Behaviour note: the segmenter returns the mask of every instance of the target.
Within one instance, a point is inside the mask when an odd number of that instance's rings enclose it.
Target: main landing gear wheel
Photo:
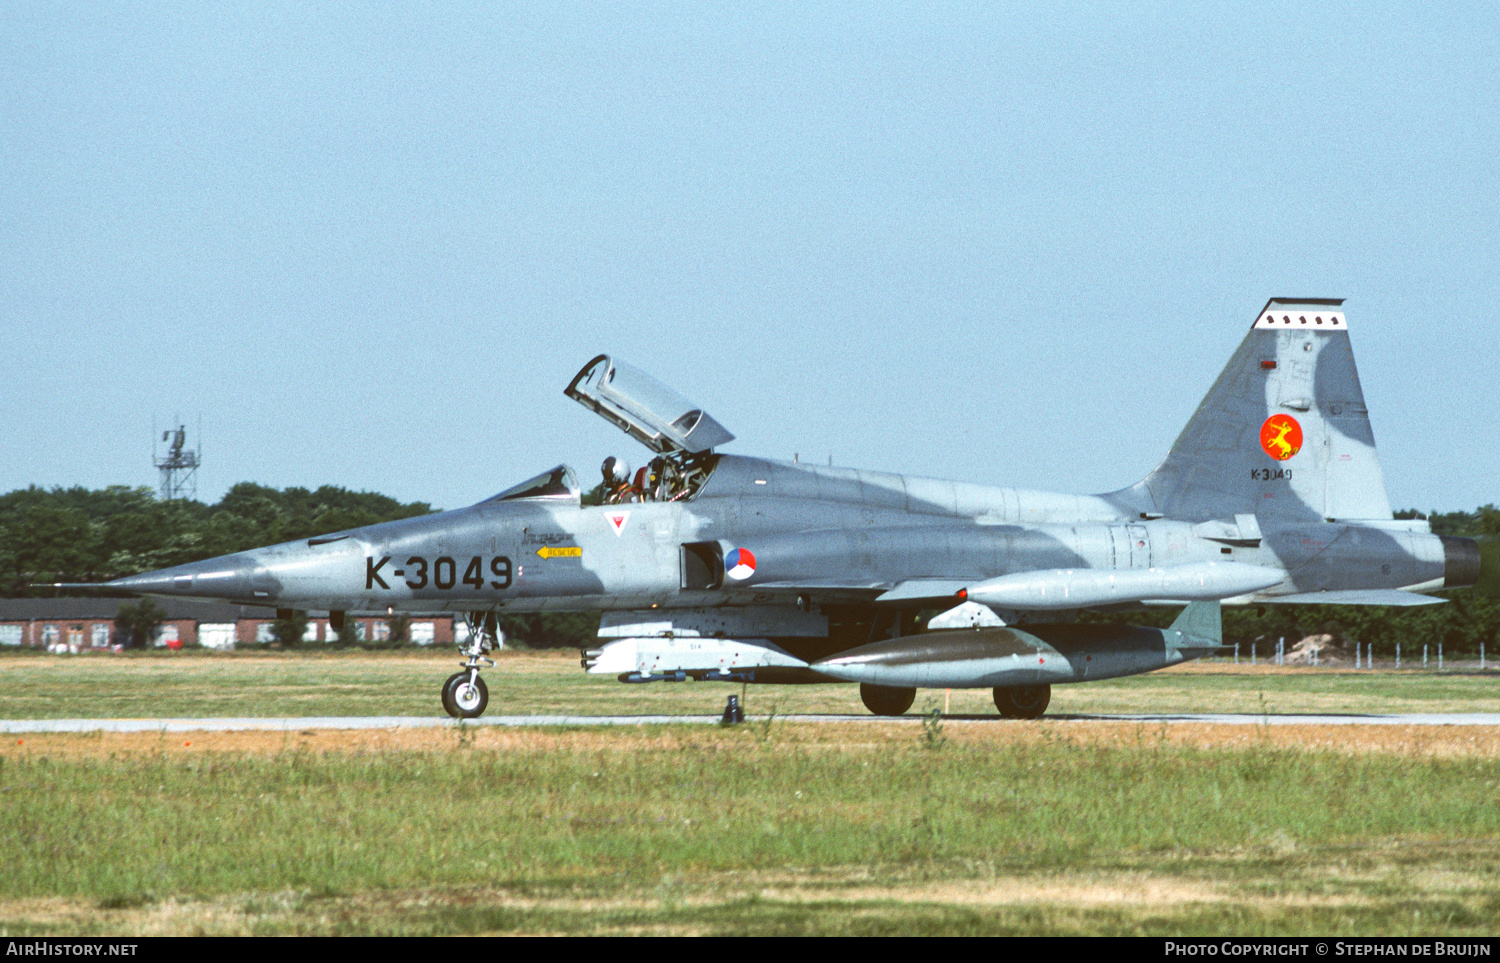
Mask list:
[[[1001,717],[1016,719],[1036,719],[1042,716],[1050,701],[1050,685],[1043,684],[1034,686],[996,687],[993,691],[994,700]]]
[[[471,719],[479,717],[487,709],[488,699],[487,687],[482,677],[475,673],[471,681],[471,672],[463,671],[449,677],[442,689],[442,702],[446,711],[455,718]]]
[[[861,684],[860,693],[863,703],[873,714],[885,716],[900,716],[910,709],[914,701],[916,693],[916,688],[901,688]]]

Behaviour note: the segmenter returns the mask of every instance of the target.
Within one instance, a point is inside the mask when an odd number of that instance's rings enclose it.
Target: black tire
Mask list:
[[[1005,718],[1022,719],[1036,719],[1043,715],[1050,701],[1050,685],[1044,684],[1033,686],[995,687],[993,693],[994,700],[1001,716]]]
[[[458,709],[451,696],[451,690],[457,684],[459,680],[467,678],[468,672],[462,672],[451,676],[444,682],[441,688],[441,700],[444,710],[451,716],[455,718],[459,717]]]
[[[873,714],[885,716],[900,716],[909,710],[915,700],[916,688],[899,688],[864,684],[860,684],[860,693],[863,703]]]
[[[454,718],[472,719],[481,716],[487,707],[488,701],[487,687],[482,677],[475,675],[472,687],[469,683],[470,673],[466,671],[454,674],[443,684],[441,696],[444,709]]]

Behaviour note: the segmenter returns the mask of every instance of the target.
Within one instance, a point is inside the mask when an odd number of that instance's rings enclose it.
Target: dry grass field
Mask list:
[[[789,713],[862,713],[853,686],[750,689],[747,725],[441,729],[6,736],[0,748],[0,850],[8,855],[0,889],[0,931],[9,934],[1155,934],[1493,935],[1500,912],[1500,730],[1482,727],[1161,724],[1074,719],[1068,715],[1215,710],[1247,713],[1500,711],[1493,677],[1270,669],[1205,664],[1124,681],[1054,689],[1054,717],[1033,723],[998,720],[984,693],[952,693],[949,717],[915,714],[941,707],[945,692],[922,693],[910,719],[788,723]],[[436,687],[455,660],[424,653],[0,659],[0,717],[434,715]],[[573,656],[513,653],[489,674],[493,713],[717,715],[728,686],[627,686],[583,677]]]

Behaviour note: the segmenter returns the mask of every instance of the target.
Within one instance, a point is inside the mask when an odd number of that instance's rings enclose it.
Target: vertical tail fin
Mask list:
[[[1197,522],[1248,513],[1264,518],[1305,519],[1388,519],[1392,516],[1340,300],[1272,298],[1261,311],[1252,328],[1159,467],[1127,492],[1131,501],[1167,517]]]

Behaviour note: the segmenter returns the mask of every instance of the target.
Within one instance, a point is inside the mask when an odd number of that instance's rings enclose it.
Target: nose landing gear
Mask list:
[[[457,718],[472,719],[481,715],[487,707],[488,699],[487,687],[476,668],[451,675],[443,685],[441,697],[444,708],[450,716]]]
[[[441,700],[445,711],[454,718],[473,719],[482,715],[488,704],[488,688],[479,674],[482,665],[494,666],[495,662],[484,655],[503,646],[503,639],[494,613],[471,612],[464,615],[468,631],[468,639],[459,645],[459,652],[466,657],[461,665],[463,670],[449,677],[441,688]]]

